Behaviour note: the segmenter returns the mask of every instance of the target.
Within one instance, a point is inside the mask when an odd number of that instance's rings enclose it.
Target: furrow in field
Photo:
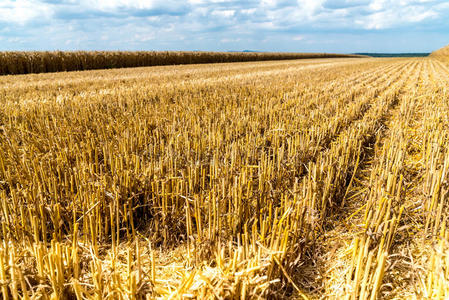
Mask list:
[[[401,226],[396,234],[397,238],[394,242],[391,255],[388,257],[385,278],[387,287],[380,291],[390,298],[422,298],[443,299],[448,297],[447,285],[449,277],[441,271],[444,267],[444,250],[447,246],[447,236],[445,236],[447,213],[447,184],[445,184],[445,176],[449,171],[449,156],[447,156],[449,119],[447,117],[448,108],[444,101],[446,92],[443,92],[446,85],[441,77],[442,68],[436,67],[433,60],[424,60],[425,70],[414,95],[416,106],[411,113],[411,120],[403,130],[404,139],[408,146],[404,151],[404,190],[402,200],[403,208]]]
[[[448,231],[449,169],[449,130],[449,108],[447,100],[448,96],[446,88],[449,82],[447,75],[449,70],[446,65],[439,65],[437,74],[440,84],[435,90],[431,98],[430,109],[424,114],[429,120],[421,130],[424,134],[423,143],[426,147],[423,152],[423,175],[422,194],[417,196],[417,202],[422,204],[417,211],[423,217],[418,221],[424,231],[420,245],[416,243],[413,244],[415,266],[418,270],[417,275],[419,288],[413,291],[415,297],[438,299],[447,299],[449,295],[449,235]]]
[[[422,76],[424,64],[420,62],[420,70],[416,72],[411,72],[410,80],[400,89],[399,101],[397,106],[386,116],[382,123],[382,129],[378,134],[372,150],[368,149],[368,155],[351,181],[350,192],[345,202],[345,208],[332,223],[339,224],[327,233],[325,256],[324,276],[325,293],[328,297],[337,298],[345,296],[349,299],[376,297],[381,293],[385,295],[388,284],[388,279],[384,279],[385,269],[385,264],[390,264],[388,257],[392,246],[402,210],[400,200],[402,180],[401,167],[403,160],[404,143],[403,134],[407,124],[414,121],[413,113],[416,106],[416,101],[410,91],[416,89],[416,85]],[[390,200],[389,195],[397,201]],[[364,218],[360,215],[365,212]]]
[[[362,149],[357,150],[362,152],[359,152],[356,157],[360,158],[354,158],[354,162],[351,163],[354,164],[356,160],[361,160],[357,162],[357,165],[351,166],[356,168],[359,167],[358,164],[362,164],[362,165],[368,161],[369,161],[369,149],[364,149],[367,145],[365,144]],[[403,87],[405,78],[410,74],[414,73],[410,69],[404,72],[406,75],[402,74],[402,78],[401,83],[397,84],[398,85],[393,85],[393,89],[401,90]],[[380,129],[381,132],[384,125],[382,125],[388,117],[386,117],[389,113],[388,109],[387,111],[383,111],[386,115],[382,116],[383,121],[375,126]],[[372,133],[367,133],[368,136],[364,138],[367,143],[370,143],[370,135],[374,134],[374,133],[378,134],[379,133],[377,129],[373,131],[369,131]],[[341,180],[344,182],[340,183],[335,183],[336,185],[340,184],[344,185],[349,183],[343,181],[350,180],[343,176]],[[335,199],[333,200],[337,202],[342,201],[344,202],[344,198],[346,194],[335,195],[337,196],[343,198],[339,200]],[[323,227],[327,227],[329,226],[324,224]],[[332,218],[333,214],[328,215]],[[348,168],[347,172],[351,172]],[[320,242],[316,243],[320,245]],[[338,209],[335,211],[338,212]],[[339,204],[342,205],[343,203]],[[323,274],[320,275],[323,276]]]
[[[277,139],[277,144],[272,145],[273,153],[273,157],[268,161],[271,162],[281,159],[282,161],[275,163],[279,166],[273,172],[281,171],[281,168],[288,171],[292,166],[295,169],[294,174],[288,174],[290,178],[297,180],[306,174],[307,164],[315,162],[320,153],[327,151],[332,142],[338,139],[340,133],[357,121],[363,118],[364,115],[370,108],[372,97],[382,97],[390,85],[394,84],[396,80],[400,79],[402,71],[409,66],[405,64],[394,69],[396,72],[382,76],[377,76],[378,81],[374,83],[375,88],[369,96],[366,95],[357,97],[352,96],[366,87],[362,86],[356,87],[356,91],[350,91],[348,96],[343,97],[337,101],[333,101],[331,106],[318,109],[300,111],[300,114],[307,120],[311,121],[311,123],[302,123],[292,137]],[[274,186],[273,189],[278,189],[282,190],[293,185],[294,181],[284,181],[281,186]],[[308,148],[295,149],[294,146],[289,149],[284,148],[288,145],[308,146]],[[290,160],[291,167],[286,168],[284,160]],[[279,151],[283,152],[288,151],[283,157],[278,157]],[[245,140],[247,136],[243,135],[238,139]],[[267,149],[269,155],[272,149]],[[206,189],[211,188],[206,183]],[[329,101],[325,101],[326,105],[329,105]],[[294,161],[287,157],[294,157]],[[395,73],[396,77],[392,76]]]
[[[338,138],[339,133],[356,121],[363,118],[365,112],[370,108],[373,97],[380,97],[388,88],[392,84],[399,80],[401,72],[407,69],[408,65],[404,64],[394,68],[388,73],[380,73],[374,72],[374,80],[369,79],[368,81],[359,85],[355,85],[354,89],[348,88],[349,89],[342,88],[350,95],[351,101],[349,102],[345,101],[340,104],[338,101],[332,101],[331,114],[325,111],[320,113],[314,118],[310,118],[310,124],[307,124],[307,130],[320,132],[320,126],[326,126],[327,130],[331,130],[331,133],[322,135],[319,147],[322,151],[326,150],[333,141]],[[317,153],[316,153],[302,163],[313,161]],[[372,89],[370,94],[366,95],[367,84]],[[341,92],[341,94],[337,94],[335,98],[341,97],[345,92]],[[325,116],[333,115],[333,118],[321,118]],[[343,86],[346,84],[340,84]]]
[[[357,162],[362,159],[367,145],[383,126],[384,119],[388,116],[390,110],[397,105],[397,98],[404,87],[408,76],[413,73],[415,65],[398,75],[397,81],[393,82],[383,94],[377,96],[373,102],[372,107],[362,118],[340,134],[329,150],[321,154],[315,163],[309,164],[307,176],[299,185],[302,194],[298,197],[300,201],[296,202],[296,217],[305,218],[305,220],[296,220],[297,223],[308,224],[308,229],[298,229],[308,234],[301,239],[292,239],[296,241],[292,247],[295,256],[309,255],[307,249],[314,251],[319,251],[320,237],[326,229],[326,218],[343,202],[346,181],[356,167]],[[304,288],[310,291],[317,288],[314,284],[307,286],[307,282],[317,276],[316,272],[316,266],[307,262],[308,258],[304,257],[301,261],[307,264],[299,268],[295,268],[293,264],[287,267],[297,275],[297,280],[303,284]],[[316,253],[311,257],[309,262],[315,261]],[[313,241],[317,242],[310,245],[306,245]],[[307,279],[307,274],[312,277]]]
[[[320,194],[326,201],[319,203],[317,198],[317,207],[312,202],[308,203],[306,198],[294,203],[286,202],[289,196],[288,188],[292,190],[298,200],[304,196],[296,193],[296,188],[308,181],[312,184],[321,184],[321,182],[316,182],[313,176],[318,180],[317,173],[322,172],[319,177],[326,176],[326,173],[332,169],[339,169],[339,166],[335,166],[330,162],[341,155],[345,157],[345,161],[340,161],[342,168],[346,166],[344,162],[358,155],[359,143],[368,138],[366,135],[372,134],[378,129],[378,121],[394,103],[395,99],[394,93],[399,85],[401,85],[413,66],[407,65],[406,69],[396,73],[396,77],[384,83],[386,90],[371,96],[374,98],[368,98],[372,103],[371,108],[363,115],[359,121],[355,120],[355,124],[343,129],[329,149],[325,150],[319,154],[319,163],[314,163],[310,162],[308,167],[310,176],[306,178],[300,183],[293,188],[284,182],[277,181],[275,177],[284,178],[275,172],[280,172],[279,166],[282,162],[277,161],[284,156],[279,153],[291,151],[286,149],[279,144],[271,145],[274,149],[272,153],[273,157],[270,159],[262,157],[262,167],[258,170],[259,175],[255,179],[249,171],[242,170],[241,175],[236,177],[236,182],[241,186],[245,186],[253,180],[258,180],[259,189],[263,194],[255,195],[258,203],[243,201],[237,196],[241,193],[246,194],[247,199],[254,199],[254,196],[246,191],[240,191],[231,185],[229,188],[224,187],[220,187],[221,183],[210,188],[213,196],[218,189],[218,194],[224,193],[228,193],[232,196],[224,202],[225,207],[228,206],[234,207],[228,212],[230,216],[223,220],[219,220],[212,222],[209,233],[207,233],[207,227],[205,235],[212,234],[211,236],[216,236],[218,229],[215,224],[223,223],[227,229],[240,239],[245,239],[244,228],[253,227],[253,230],[259,226],[254,227],[255,223],[251,224],[252,221],[248,212],[253,211],[253,207],[257,207],[255,219],[259,221],[262,239],[258,241],[262,246],[273,249],[277,243],[268,236],[278,232],[278,228],[282,228],[282,235],[286,232],[290,232],[289,225],[284,223],[285,227],[266,228],[264,231],[265,224],[271,224],[271,209],[276,210],[274,217],[282,215],[282,211],[294,210],[289,215],[293,218],[301,216],[300,209],[306,207],[311,207],[314,209],[321,208],[327,215],[331,206],[327,207],[326,198],[330,199],[339,194],[337,190],[328,190],[324,187],[320,186],[323,190],[309,191],[311,196],[313,192]],[[294,229],[290,227],[292,236],[298,234],[298,236],[292,239],[292,245],[288,246],[289,250],[284,252],[278,259],[280,264],[285,264],[288,272],[291,272],[293,265],[289,265],[287,257],[291,255],[290,250],[298,256],[307,251],[303,249],[296,249],[297,246],[304,246],[311,251],[311,245],[307,242],[294,240],[299,237],[309,239],[300,232],[307,232],[313,234],[319,231],[325,215],[321,215],[316,222],[309,218],[294,223],[296,227],[299,224],[304,224],[304,227]],[[276,265],[268,267],[268,278],[276,278],[279,271]],[[333,181],[338,180],[334,184],[338,186],[338,181],[342,181],[343,186],[345,176],[327,174],[329,180]],[[317,166],[323,162],[330,169],[318,171]],[[222,178],[225,174],[212,174],[211,178],[217,177]],[[232,247],[227,249],[231,254],[239,249]],[[190,248],[194,245],[200,249],[202,248],[196,242],[189,246]],[[298,282],[304,283],[304,273]],[[251,254],[247,253],[240,259],[247,259],[246,256]],[[205,208],[197,207],[196,209],[208,211]],[[213,203],[222,203],[217,198]],[[226,235],[222,235],[221,239],[227,240]],[[327,184],[329,181],[323,178],[322,181]],[[305,258],[301,257],[300,262],[303,263]],[[311,168],[316,170],[310,173]],[[297,270],[293,274],[298,275]],[[283,184],[286,188],[281,188]],[[275,239],[280,240],[280,236]],[[226,261],[226,257],[221,258]],[[277,291],[279,296],[281,291]],[[283,168],[287,167],[283,164]]]
[[[449,120],[448,116],[449,108],[446,101],[447,95],[445,88],[448,82],[446,68],[433,59],[426,61],[430,68],[420,86],[419,100],[420,104],[417,110],[420,120],[410,126],[408,133],[410,147],[406,157],[406,169],[413,175],[409,177],[409,188],[406,194],[404,206],[402,239],[397,242],[390,272],[392,284],[391,295],[394,297],[407,298],[446,299],[449,295],[448,285],[449,277],[445,270],[447,266],[447,252],[449,244],[449,238],[447,234],[448,202],[448,192],[447,175],[449,171],[448,137]]]
[[[449,73],[449,68],[447,64],[448,63],[445,63],[439,60],[431,60],[437,65],[441,71],[439,72]]]
[[[320,98],[315,95],[332,95],[332,99],[338,99],[346,94],[349,94],[353,97],[360,95],[369,88],[377,88],[378,80],[387,79],[386,75],[390,75],[395,74],[397,70],[405,67],[405,64],[400,64],[394,65],[396,64],[389,65],[373,70],[366,71],[367,76],[363,76],[352,78],[340,78],[324,85],[322,84],[318,85],[319,90],[310,92],[310,97]],[[306,108],[307,111],[317,105],[316,101],[310,101],[310,104]]]
[[[396,63],[386,64],[377,68],[375,72],[371,69],[363,72],[357,72],[354,77],[348,78],[337,78],[330,82],[330,88],[328,85],[325,90],[332,94],[335,88],[336,88],[345,81],[349,81],[355,85],[364,84],[362,83],[369,84],[373,80],[374,80],[378,77],[383,74],[390,73],[390,71],[398,67],[399,66],[403,65],[403,62]]]
[[[285,137],[274,130],[270,147],[262,153],[261,158],[268,165],[275,164],[275,168],[268,170],[259,167],[258,174],[258,179],[252,179],[252,175],[238,176],[241,185],[245,186],[249,184],[259,189],[260,193],[251,192],[247,197],[252,198],[260,198],[256,207],[267,207],[263,202],[279,199],[279,193],[290,187],[294,182],[283,180],[276,180],[269,183],[272,179],[286,177],[293,178],[302,176],[303,166],[312,161],[320,152],[325,151],[328,145],[338,136],[339,132],[362,117],[369,108],[370,96],[359,99],[353,100],[348,107],[341,106],[344,110],[339,112],[334,118],[316,122],[323,125],[314,127],[312,131],[306,124],[298,128],[306,128],[305,133],[295,132],[293,137]],[[226,200],[227,205],[234,203],[239,203],[239,199],[233,199],[234,195],[232,191],[235,182],[227,182],[215,181],[214,178],[227,178],[226,174],[219,171],[223,167],[213,162],[209,163],[205,162],[195,167],[186,166],[189,173],[203,174],[209,180],[201,184],[203,194],[211,193],[221,195],[231,193],[231,197]],[[248,138],[253,139],[250,131],[238,137],[231,135],[229,141],[237,145],[236,152],[231,155],[230,160],[238,160],[237,156],[232,157],[238,153],[242,154],[249,149],[245,146]],[[372,96],[381,98],[384,90],[400,78],[401,72],[397,72],[397,77],[389,78],[387,74],[379,79],[379,91],[373,91]],[[241,231],[248,215],[242,220],[236,221],[230,218],[228,227],[233,228],[232,232]],[[245,212],[253,211],[255,204],[248,202],[248,208],[241,207]],[[229,171],[235,174],[244,174],[248,171],[235,168]],[[158,207],[162,205],[161,198],[153,200]],[[310,149],[299,150],[304,144],[312,147],[312,153]],[[188,189],[184,191],[184,196],[189,196],[194,193]],[[175,196],[167,205],[172,206],[171,201],[177,201]],[[285,117],[286,111],[278,112]],[[270,117],[273,118],[273,111],[271,110]],[[312,114],[312,118],[316,118],[317,114]],[[289,168],[285,165],[289,160]],[[277,172],[285,172],[283,176]],[[290,169],[294,174],[287,173]],[[218,155],[217,160],[222,160]],[[183,165],[177,165],[179,169]],[[165,174],[157,174],[162,177]],[[242,213],[236,213],[237,217]],[[193,185],[201,183],[199,181]],[[307,116],[307,112],[303,113]]]
[[[307,155],[308,152],[303,151],[303,157],[300,161],[296,163],[298,169],[303,170],[294,177],[300,177],[305,175],[307,171],[307,164],[311,163],[315,163],[321,152],[327,151],[334,141],[338,140],[341,133],[352,126],[353,123],[361,120],[372,105],[373,98],[382,97],[387,91],[390,85],[392,85],[398,80],[400,80],[402,72],[408,68],[408,63],[403,65],[393,68],[390,73],[376,74],[375,76],[376,80],[368,80],[368,84],[372,87],[370,93],[366,94],[367,87],[364,83],[351,89],[347,92],[351,101],[339,103],[338,101],[331,101],[332,105],[330,107],[331,110],[317,111],[317,114],[311,113],[309,118],[310,124],[304,124],[306,131],[319,134],[318,136],[311,140],[302,142],[301,145],[310,145],[314,150]],[[308,116],[307,111],[303,111],[303,115]]]
[[[382,83],[391,80],[390,76],[400,70],[406,67],[406,63],[388,69],[388,71],[383,68],[369,71],[370,76],[361,81],[355,82],[351,79],[340,79],[336,85],[334,81],[331,88],[326,84],[319,85],[306,94],[301,96],[301,101],[306,104],[300,114],[310,121],[309,124],[303,124],[304,127],[308,128],[314,123],[322,124],[331,118],[336,116],[341,110],[349,112],[348,121],[354,120],[354,114],[359,115],[363,108],[367,103],[365,97],[359,97],[368,88],[374,88],[376,93],[382,90]],[[292,97],[295,101],[298,96],[297,92],[287,93],[285,97]],[[328,97],[320,95],[328,95],[332,93],[332,97],[336,101],[328,101]],[[347,105],[354,105],[358,107],[355,109],[348,108]],[[329,126],[336,128],[336,132],[340,130],[340,125],[335,126]],[[323,118],[323,120],[317,122],[317,118],[319,119]]]

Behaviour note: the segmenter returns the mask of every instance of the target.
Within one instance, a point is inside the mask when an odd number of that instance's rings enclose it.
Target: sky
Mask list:
[[[229,0],[77,0],[0,0],[0,51],[11,50],[184,50],[229,51],[254,50],[263,51],[356,53],[360,52],[430,52],[449,44],[449,1],[433,0],[254,0],[241,1]]]

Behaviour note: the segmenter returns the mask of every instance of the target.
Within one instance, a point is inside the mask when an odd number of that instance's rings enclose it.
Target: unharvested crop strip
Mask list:
[[[322,230],[322,221],[335,201],[336,203],[341,191],[340,187],[346,179],[345,172],[350,172],[346,159],[355,161],[354,155],[356,157],[361,155],[359,151],[363,149],[359,143],[363,144],[363,140],[367,141],[366,133],[368,137],[376,132],[379,125],[378,121],[394,103],[396,96],[392,96],[387,93],[386,100],[383,95],[378,97],[380,106],[374,104],[372,109],[366,115],[363,119],[357,122],[361,127],[354,125],[355,128],[359,127],[357,131],[352,131],[350,128],[342,133],[334,145],[338,149],[337,154],[344,149],[349,152],[338,166],[333,166],[328,172],[323,166],[334,160],[332,156],[335,151],[333,147],[315,162],[309,165],[309,175],[300,186],[303,185],[302,194],[299,198],[305,197],[306,198],[298,203],[296,217],[304,216],[304,213],[298,213],[306,208],[308,217],[303,221],[297,220],[297,223],[309,223],[313,227],[308,229],[300,229],[305,233],[313,233]],[[309,235],[303,242],[296,244],[297,240],[293,239],[294,249],[294,257],[298,257],[298,252],[303,253],[309,239],[314,240],[315,238]],[[394,91],[395,86],[400,86],[404,84],[399,81],[390,88]],[[352,139],[346,139],[346,134],[350,135],[355,134],[356,138]],[[325,177],[321,179],[323,185],[317,185],[318,178]],[[341,174],[330,172],[331,169],[338,170]],[[345,141],[351,141],[351,144],[345,145]],[[333,199],[331,203],[327,203],[328,199]],[[302,244],[303,249],[297,247]],[[309,186],[311,191],[306,192]],[[343,156],[340,152],[339,157]],[[332,181],[331,185],[328,180]],[[401,77],[404,78],[404,73]]]

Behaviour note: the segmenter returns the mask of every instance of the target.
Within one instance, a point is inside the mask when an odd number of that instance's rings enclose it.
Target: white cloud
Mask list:
[[[153,34],[155,33],[148,33],[146,34],[135,34],[134,36],[134,40],[138,42],[144,42],[152,40],[153,40],[157,37]]]
[[[321,9],[323,5],[326,2],[323,0],[297,0],[298,6],[298,8],[305,11],[309,14],[312,14],[316,12],[320,9]]]
[[[222,43],[234,43],[239,42],[243,39],[237,38],[224,38],[219,41]]]
[[[235,12],[235,10],[216,10],[212,12],[212,15],[215,16],[227,18],[234,16]]]
[[[50,18],[52,14],[51,6],[36,0],[19,0],[15,1],[7,0],[2,0],[0,3],[0,22],[15,23],[23,25],[27,23],[32,20],[45,18],[46,19]]]
[[[384,9],[389,3],[389,1],[387,0],[374,0],[370,2],[369,8],[374,11],[379,11]]]
[[[399,4],[385,3],[388,1],[382,0],[374,1],[375,6],[370,6],[374,11],[374,12],[365,17],[360,17],[356,19],[355,23],[366,29],[385,29],[409,25],[422,22],[429,19],[437,18],[440,15],[430,7],[418,5],[412,5],[411,3],[417,1],[403,1]],[[407,2],[408,5],[403,4]]]
[[[42,47],[50,47],[61,49],[66,41],[70,41],[67,47],[114,49],[126,47],[138,49],[213,49],[222,43],[232,49],[232,43],[243,49],[261,49],[260,44],[265,42],[273,47],[278,47],[280,39],[286,41],[286,45],[302,46],[308,43],[319,44],[318,35],[347,34],[361,30],[365,33],[384,32],[390,29],[413,32],[415,28],[429,26],[440,26],[440,31],[448,31],[449,21],[445,16],[449,15],[449,3],[441,0],[251,0],[244,1],[229,0],[58,0],[0,0],[0,37],[6,41],[19,35],[22,42],[45,44],[41,36],[46,36],[46,44]],[[327,46],[330,39],[325,39],[320,42]],[[6,46],[2,41],[0,49],[14,46]],[[305,42],[291,44],[292,40]]]
[[[257,10],[256,8],[252,8],[248,9],[244,9],[240,10],[240,13],[248,15],[254,14]]]
[[[324,7],[331,9],[338,9],[352,7],[362,6],[366,6],[370,4],[370,0],[326,0],[323,4]]]
[[[168,4],[175,4],[174,1],[166,1],[144,0],[82,0],[81,3],[90,8],[95,8],[108,11],[117,9],[121,8],[144,9],[152,9],[156,7],[164,6]]]

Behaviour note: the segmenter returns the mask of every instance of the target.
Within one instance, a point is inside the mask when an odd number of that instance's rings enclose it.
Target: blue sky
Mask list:
[[[191,0],[180,1],[162,0],[0,0],[0,50],[207,50],[212,51],[247,50],[309,52],[430,52],[449,43],[449,1],[429,0],[266,0],[259,1]]]

